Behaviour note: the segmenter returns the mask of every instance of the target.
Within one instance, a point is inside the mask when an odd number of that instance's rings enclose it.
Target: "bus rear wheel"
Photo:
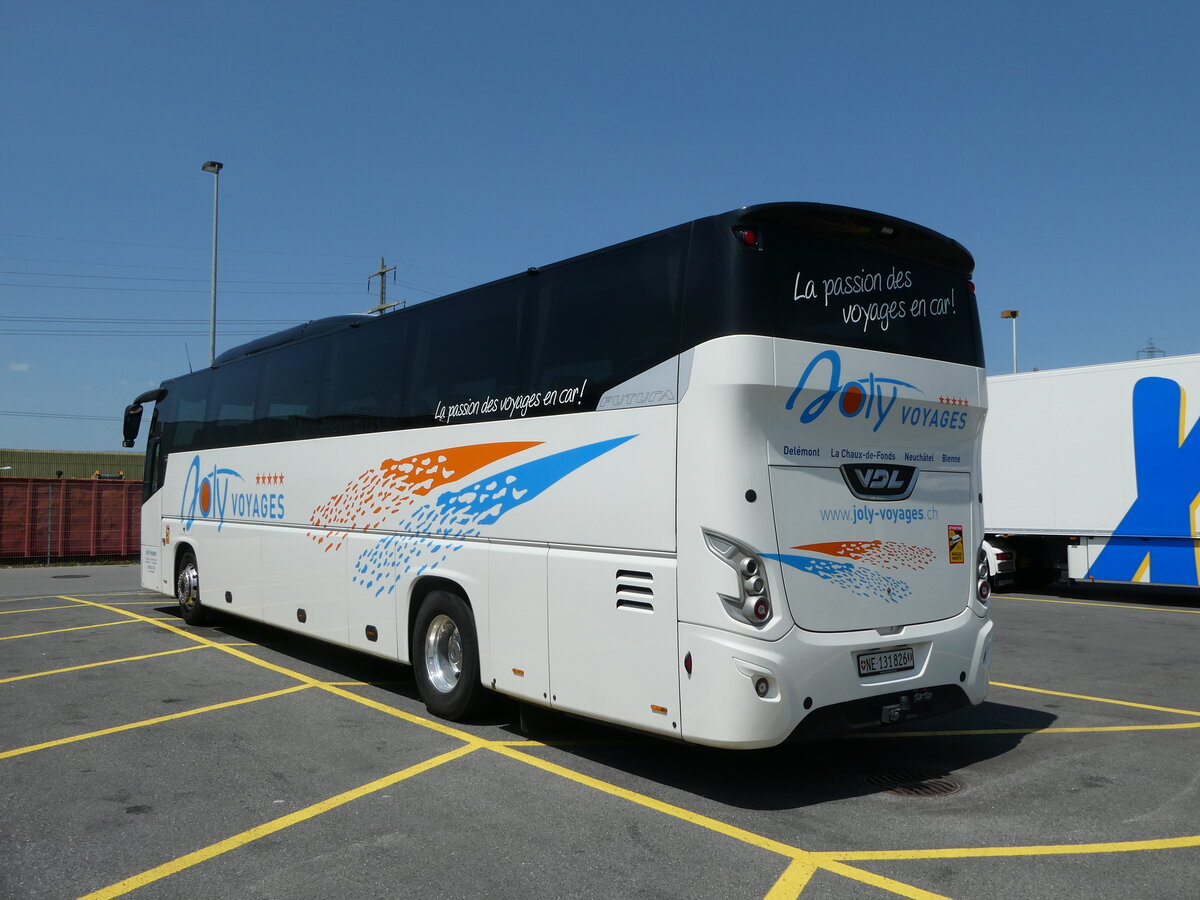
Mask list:
[[[426,595],[418,610],[412,636],[411,656],[418,691],[428,710],[437,716],[454,721],[468,719],[482,710],[486,704],[487,697],[480,680],[478,645],[472,613],[465,600],[453,591],[435,590]]]
[[[208,617],[206,611],[200,603],[198,566],[194,552],[186,549],[180,558],[176,573],[175,592],[182,618],[188,625],[199,626],[207,623]]]

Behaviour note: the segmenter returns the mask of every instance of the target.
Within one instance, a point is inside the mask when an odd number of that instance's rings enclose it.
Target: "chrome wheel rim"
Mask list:
[[[433,687],[440,693],[450,693],[457,685],[461,675],[462,663],[462,641],[460,632],[455,622],[449,617],[443,614],[435,617],[429,624],[424,640],[424,656],[425,670]]]
[[[176,597],[181,605],[189,610],[195,607],[198,601],[198,572],[195,566],[189,562],[178,574],[176,585]]]

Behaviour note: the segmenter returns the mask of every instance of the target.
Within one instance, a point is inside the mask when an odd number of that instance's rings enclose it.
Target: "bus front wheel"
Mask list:
[[[200,602],[198,568],[194,551],[185,550],[180,559],[176,575],[176,598],[179,604],[180,615],[187,624],[197,626],[207,624],[207,614]]]
[[[412,637],[412,660],[418,691],[428,710],[437,716],[454,721],[464,720],[481,711],[486,702],[485,692],[480,680],[477,638],[470,608],[462,597],[450,591],[436,590],[426,595],[418,610]]]

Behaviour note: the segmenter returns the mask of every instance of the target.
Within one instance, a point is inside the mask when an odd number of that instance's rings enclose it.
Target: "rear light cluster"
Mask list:
[[[987,603],[990,597],[991,587],[989,579],[989,565],[986,552],[981,545],[978,553],[977,576],[977,595],[979,600],[983,603]]]
[[[743,226],[734,226],[733,231],[736,238],[743,244],[749,247],[757,247],[759,243],[759,234],[755,229]]]
[[[718,592],[728,614],[732,617],[756,626],[761,626],[769,622],[773,614],[769,591],[761,559],[750,550],[732,539],[720,534],[705,530],[704,535],[707,545],[712,552],[735,571],[739,587],[738,596],[732,596]]]

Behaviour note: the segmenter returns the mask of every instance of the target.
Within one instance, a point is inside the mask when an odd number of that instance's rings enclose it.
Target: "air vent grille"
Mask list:
[[[647,612],[654,612],[654,579],[652,574],[648,572],[622,569],[617,571],[615,581],[616,605],[618,609],[626,609]]]

